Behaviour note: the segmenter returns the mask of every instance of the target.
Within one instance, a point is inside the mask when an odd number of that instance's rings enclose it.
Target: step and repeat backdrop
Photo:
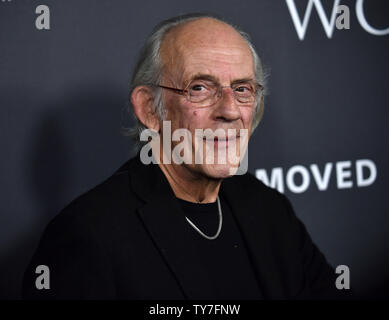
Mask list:
[[[133,154],[131,141],[121,134],[121,126],[132,124],[125,110],[131,73],[140,48],[155,24],[172,16],[193,12],[210,12],[224,17],[250,34],[266,69],[269,90],[265,100],[264,118],[250,141],[249,152],[249,171],[266,184],[286,194],[314,240],[333,266],[346,266],[350,276],[350,286],[357,292],[371,298],[389,297],[389,205],[388,201],[389,177],[389,124],[389,3],[385,0],[303,0],[146,1],[105,0],[65,1],[1,0],[0,5],[0,221],[0,299],[19,299],[23,271],[36,247],[44,226],[70,201],[108,177]]]

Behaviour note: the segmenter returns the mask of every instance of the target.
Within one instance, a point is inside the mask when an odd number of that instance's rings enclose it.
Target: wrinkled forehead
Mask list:
[[[162,43],[160,53],[164,69],[164,75],[170,78],[174,78],[174,82],[185,81],[194,74],[209,74],[221,80],[236,78],[243,78],[254,77],[254,65],[251,51],[245,39],[232,27],[222,22],[212,19],[206,18],[190,22],[182,26],[177,27],[169,32],[165,37]]]

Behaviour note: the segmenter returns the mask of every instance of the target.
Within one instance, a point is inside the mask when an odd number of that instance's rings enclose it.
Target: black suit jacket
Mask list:
[[[23,297],[29,299],[202,299],[207,289],[207,283],[203,281],[205,272],[196,257],[196,248],[187,248],[187,239],[190,228],[167,180],[158,165],[143,165],[137,157],[130,160],[104,182],[72,202],[50,222],[26,271],[23,283]],[[266,186],[250,174],[224,179],[220,191],[230,206],[246,243],[260,289],[265,299],[338,298],[339,293],[335,286],[336,275],[323,255],[313,243],[304,226],[295,215],[289,202],[284,195]],[[36,290],[35,281],[38,276],[35,272],[37,265],[47,265],[50,270],[50,289]]]

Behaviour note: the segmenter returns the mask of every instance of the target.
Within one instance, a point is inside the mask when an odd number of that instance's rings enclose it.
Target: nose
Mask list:
[[[218,119],[230,122],[240,119],[241,115],[240,110],[237,104],[232,88],[229,86],[223,86],[225,87],[220,87],[220,91],[218,93],[218,99],[219,97],[218,106],[216,109],[216,116]]]

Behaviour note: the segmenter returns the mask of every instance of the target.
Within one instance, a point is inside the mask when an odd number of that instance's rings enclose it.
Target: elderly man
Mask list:
[[[296,217],[290,204],[285,196],[266,186],[249,174],[236,174],[246,151],[244,133],[250,135],[261,119],[263,108],[264,77],[260,61],[246,34],[226,22],[207,15],[188,15],[170,19],[158,25],[146,43],[134,73],[132,84],[131,101],[137,121],[136,135],[139,139],[145,128],[159,136],[152,146],[153,163],[145,164],[147,152],[141,151],[104,182],[72,202],[47,227],[36,252],[25,274],[23,292],[25,298],[120,299],[281,299],[336,298],[338,293],[335,284],[336,275],[322,254],[312,242],[303,225]],[[185,161],[173,161],[183,152],[176,153],[174,158],[167,156],[183,140],[170,138],[167,128],[172,132],[183,128],[193,137],[184,144]],[[210,140],[196,134],[197,129],[223,130],[227,135]],[[220,154],[237,149],[239,161],[220,161]],[[50,270],[50,283],[45,285],[46,278],[36,273],[37,267],[44,265]],[[214,152],[211,161],[206,160],[210,147]],[[199,155],[198,161],[186,161]],[[147,148],[144,140],[142,149]]]

